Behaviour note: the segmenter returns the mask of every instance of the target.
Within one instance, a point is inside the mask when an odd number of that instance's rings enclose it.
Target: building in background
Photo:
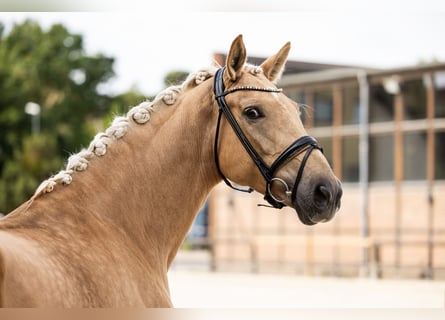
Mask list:
[[[236,192],[222,185],[215,188],[210,198],[209,213],[209,233],[212,246],[213,267],[218,270],[289,272],[319,275],[342,275],[346,276],[369,275],[388,277],[445,278],[445,64],[438,63],[390,70],[379,70],[345,66],[288,61],[285,72],[279,84],[288,96],[301,104],[303,121],[310,134],[318,139],[337,176],[342,180],[344,188],[341,210],[331,222],[310,227],[302,225],[292,209],[277,210],[258,207],[263,201],[260,195],[254,196]],[[214,59],[224,66],[225,56],[217,53]],[[249,63],[260,64],[264,58],[250,58]]]

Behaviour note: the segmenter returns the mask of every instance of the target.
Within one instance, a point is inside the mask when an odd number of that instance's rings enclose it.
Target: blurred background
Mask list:
[[[40,182],[61,169],[69,155],[87,145],[96,132],[107,127],[115,115],[125,113],[130,107],[152,97],[165,87],[182,82],[190,72],[215,63],[223,65],[231,40],[243,33],[250,63],[259,64],[289,40],[293,46],[285,72],[279,84],[292,99],[305,106],[303,121],[309,132],[319,140],[337,176],[343,181],[344,193],[341,210],[332,222],[312,227],[303,226],[292,210],[277,211],[256,206],[263,201],[261,196],[237,193],[221,185],[217,186],[200,212],[171,270],[193,270],[322,277],[445,280],[445,40],[445,5],[443,1],[374,1],[366,3],[345,0],[329,1],[316,0],[306,5],[296,1],[216,2],[192,1],[190,7],[179,1],[168,1],[153,7],[146,5],[139,10],[132,10],[117,4],[95,1],[64,7],[44,0],[42,9],[50,12],[0,12],[0,212],[6,214],[31,196]],[[36,10],[35,3],[5,2],[2,10]],[[77,12],[55,12],[63,9]]]

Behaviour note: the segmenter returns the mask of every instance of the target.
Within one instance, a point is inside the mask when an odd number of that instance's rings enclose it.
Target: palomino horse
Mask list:
[[[289,206],[295,208],[301,221],[308,225],[330,220],[339,207],[341,187],[315,140],[308,136],[300,120],[298,105],[283,94],[275,85],[281,75],[290,47],[289,42],[275,55],[269,58],[260,66],[246,65],[246,53],[241,35],[232,42],[225,68],[204,70],[191,75],[181,86],[172,87],[161,93],[151,102],[144,102],[130,110],[125,117],[117,117],[106,131],[97,135],[88,148],[70,157],[66,168],[41,184],[32,198],[0,221],[0,305],[9,307],[20,306],[101,307],[124,306],[171,307],[167,272],[201,205],[212,188],[222,180],[248,186],[264,194],[267,201],[274,207]]]

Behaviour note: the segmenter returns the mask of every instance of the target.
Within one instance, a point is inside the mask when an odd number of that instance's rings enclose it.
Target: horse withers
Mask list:
[[[222,180],[235,189],[232,182],[263,193],[272,208],[293,207],[304,224],[310,225],[330,220],[340,206],[341,188],[315,139],[307,135],[300,119],[299,105],[283,94],[276,84],[283,70],[290,48],[289,43],[259,66],[246,64],[246,52],[241,35],[232,42],[225,67],[204,69],[193,74],[180,86],[171,87],[162,92],[151,102],[144,102],[130,110],[126,116],[117,117],[108,129],[96,136],[87,148],[69,158],[66,168],[42,183],[31,198],[0,221],[0,304],[5,307],[43,306],[62,307],[103,307],[124,306],[171,307],[167,275],[168,270],[196,215],[211,189]]]

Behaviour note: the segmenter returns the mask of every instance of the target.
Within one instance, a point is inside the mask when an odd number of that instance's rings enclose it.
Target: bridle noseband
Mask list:
[[[294,204],[298,186],[301,180],[304,168],[309,156],[314,149],[323,150],[312,136],[305,136],[301,137],[295,141],[279,155],[277,159],[269,167],[264,161],[246,137],[232,113],[225,100],[225,96],[237,91],[258,91],[276,93],[282,92],[282,89],[245,86],[236,87],[225,91],[223,76],[225,67],[217,70],[214,79],[214,92],[219,108],[219,112],[215,136],[214,151],[215,162],[218,172],[226,184],[233,189],[244,192],[253,192],[252,188],[243,189],[233,186],[222,172],[219,164],[218,149],[218,142],[222,115],[223,113],[240,141],[266,181],[266,187],[264,199],[270,203],[275,208],[281,209],[284,205],[285,200],[278,198],[272,194],[271,189],[273,182],[279,182],[286,188],[286,195]],[[305,150],[306,152],[300,165],[295,182],[291,191],[285,180],[273,176],[278,168]]]

